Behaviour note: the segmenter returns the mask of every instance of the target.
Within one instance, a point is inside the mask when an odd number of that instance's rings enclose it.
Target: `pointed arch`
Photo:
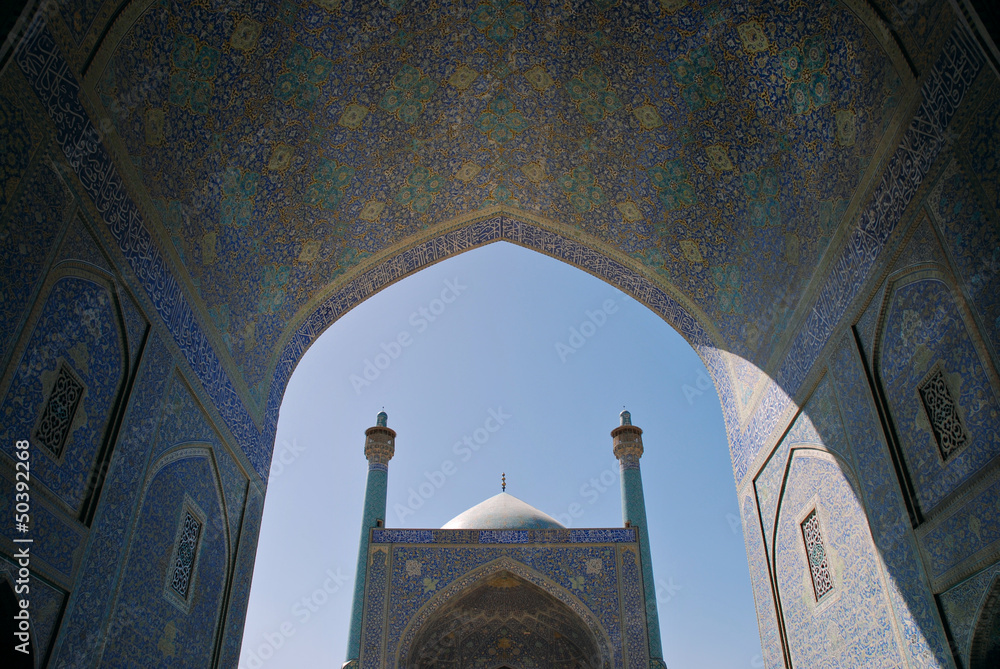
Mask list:
[[[545,595],[569,610],[577,617],[581,626],[591,638],[599,657],[599,663],[595,665],[603,668],[612,666],[614,655],[610,637],[597,618],[583,602],[563,587],[525,564],[505,556],[481,566],[456,579],[433,597],[411,617],[402,635],[394,666],[409,666],[408,660],[412,657],[419,635],[437,620],[439,614],[479,585],[485,584],[490,578],[510,574],[539,590]]]

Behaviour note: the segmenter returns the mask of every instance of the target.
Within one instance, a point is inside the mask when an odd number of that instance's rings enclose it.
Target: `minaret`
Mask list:
[[[367,429],[364,453],[368,461],[368,470],[356,577],[349,631],[347,661],[344,666],[356,666],[359,657],[362,633],[362,619],[369,547],[370,529],[383,526],[386,512],[388,463],[394,454],[395,431],[387,427],[387,414],[382,411],[377,414],[376,425]]]
[[[638,533],[646,607],[648,647],[651,666],[664,666],[659,628],[656,600],[656,588],[653,576],[643,490],[639,461],[643,453],[642,430],[631,423],[631,415],[626,409],[620,413],[620,425],[611,432],[614,454],[620,463],[623,518],[625,525],[636,529]]]

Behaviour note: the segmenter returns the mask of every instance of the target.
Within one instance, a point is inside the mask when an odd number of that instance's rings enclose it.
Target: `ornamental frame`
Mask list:
[[[204,536],[207,525],[207,516],[190,496],[186,492],[178,510],[175,533],[170,557],[164,578],[163,593],[165,599],[185,614],[189,613],[194,597],[193,593],[197,585],[198,564],[201,551],[204,544]],[[199,523],[198,531],[192,553],[186,591],[182,596],[173,586],[174,577],[178,568],[178,560],[185,535],[185,527],[189,518]]]
[[[813,504],[808,512],[801,517],[798,523],[803,542],[803,548],[816,604],[823,604],[831,600],[837,591],[836,580],[830,567],[830,553],[826,545],[824,525],[821,521],[818,505]],[[813,554],[817,545],[822,553],[822,559],[819,564],[814,564]]]
[[[973,441],[965,424],[962,411],[943,363],[939,359],[928,371],[917,385],[916,394],[919,406],[927,422],[930,434],[936,447],[936,452],[942,463],[948,463],[958,454],[966,449]],[[955,431],[939,424],[934,418],[935,412],[928,405],[928,398],[929,392],[934,384],[943,387],[945,397],[950,404],[945,410],[958,429],[963,442],[952,448],[944,448],[941,438],[943,433],[952,435]]]
[[[87,394],[87,385],[80,380],[79,376],[65,360],[61,358],[57,362],[53,383],[44,401],[32,432],[32,441],[43,446],[49,455],[57,461],[61,460],[67,446],[70,442],[75,420]],[[60,390],[60,385],[71,384],[75,387],[76,396],[69,402],[68,413],[61,426],[61,434],[57,435],[54,442],[44,436],[40,436],[43,425],[47,424],[59,409],[54,403]]]

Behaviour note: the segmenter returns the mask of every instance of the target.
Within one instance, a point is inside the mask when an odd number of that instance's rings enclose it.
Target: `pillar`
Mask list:
[[[344,667],[356,667],[360,652],[362,633],[362,620],[370,538],[372,528],[383,526],[386,512],[388,463],[394,454],[395,431],[387,427],[387,414],[383,411],[377,415],[376,425],[366,430],[365,455],[368,461],[368,470],[354,593],[349,632],[347,658]]]
[[[624,409],[620,415],[620,425],[611,432],[614,454],[620,463],[623,519],[625,525],[634,528],[638,533],[645,602],[650,667],[663,667],[662,652],[656,601],[656,589],[653,574],[643,490],[639,461],[643,453],[642,431],[639,427],[632,425],[630,413]]]

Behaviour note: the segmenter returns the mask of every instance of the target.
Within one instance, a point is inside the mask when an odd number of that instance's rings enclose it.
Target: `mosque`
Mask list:
[[[1000,666],[1000,61],[997,2],[976,0],[15,0],[0,13],[0,243],[0,605],[8,651],[31,667],[237,667],[281,400],[301,356],[329,326],[365,299],[434,263],[497,241],[516,244],[584,270],[636,299],[680,333],[702,359],[722,405],[765,666],[977,669]],[[640,498],[624,500],[628,526],[586,535],[560,528],[474,527],[544,518],[506,495],[425,535],[377,526],[392,432],[378,424],[371,433],[369,482],[349,659],[365,666],[518,665],[515,650],[539,666],[661,666]],[[628,442],[639,431],[625,423],[615,430],[626,490],[641,491]]]
[[[506,492],[505,476],[501,492],[458,515],[438,530],[385,529],[387,466],[394,453],[395,432],[388,425],[384,410],[366,432],[365,453],[369,466],[346,668],[396,666],[417,669],[445,668],[535,668],[600,669],[615,667],[664,669],[639,460],[643,453],[642,430],[632,424],[629,411],[621,411],[620,425],[612,431],[613,450],[621,469],[623,528],[568,529],[548,515]]]

